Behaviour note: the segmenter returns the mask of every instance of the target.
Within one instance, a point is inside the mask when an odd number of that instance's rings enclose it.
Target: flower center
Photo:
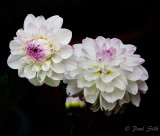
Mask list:
[[[38,52],[38,49],[36,49],[32,50],[36,53]]]
[[[52,49],[49,45],[51,44],[49,42],[43,39],[37,39],[39,40],[35,40],[29,43],[28,44],[25,48],[26,52],[26,54],[29,58],[30,62],[40,63],[43,62],[50,57],[51,57],[51,56],[53,53]]]
[[[37,61],[41,61],[44,57],[45,59],[45,55],[44,50],[39,46],[41,45],[36,45],[31,43],[27,45],[29,46],[26,47],[27,51],[27,55],[31,58],[36,60]]]
[[[108,69],[107,65],[105,63],[104,65],[100,67],[101,74],[102,73],[108,73],[109,70]]]
[[[112,46],[111,48],[107,50],[106,48],[106,50],[102,50],[98,52],[97,51],[97,56],[98,60],[101,60],[99,61],[103,60],[112,61],[116,53],[116,48],[115,50]]]
[[[105,74],[110,74],[111,72],[111,71],[107,69],[102,69],[101,67],[100,71],[98,71],[101,75],[102,73]]]

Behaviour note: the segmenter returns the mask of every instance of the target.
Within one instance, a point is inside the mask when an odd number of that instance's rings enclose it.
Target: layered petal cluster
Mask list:
[[[97,111],[100,109],[106,113],[107,115],[113,112],[117,113],[124,104],[130,102],[138,107],[140,102],[140,93],[145,93],[148,89],[147,85],[144,81],[148,79],[148,74],[145,68],[140,64],[144,63],[144,59],[143,59],[138,55],[133,53],[137,50],[135,46],[130,44],[123,44],[120,40],[115,38],[111,39],[99,36],[95,39],[87,38],[82,41],[82,44],[77,44],[73,45],[74,49],[74,54],[79,62],[78,67],[74,70],[66,74],[66,79],[63,81],[68,84],[67,87],[67,94],[72,96],[73,95],[81,94],[82,91],[84,97],[87,102],[92,104],[91,111]]]
[[[23,29],[19,29],[16,34],[16,37],[11,41],[9,46],[10,48],[11,54],[8,58],[7,62],[9,66],[13,69],[18,69],[18,75],[21,77],[26,77],[33,85],[38,86],[39,86],[45,83],[46,84],[50,86],[58,86],[60,82],[63,78],[66,71],[70,71],[76,68],[77,64],[77,63],[74,56],[73,55],[73,47],[67,44],[70,42],[72,36],[72,32],[70,30],[62,28],[63,19],[57,15],[51,17],[47,19],[46,19],[42,16],[35,17],[34,15],[30,14],[25,17]]]

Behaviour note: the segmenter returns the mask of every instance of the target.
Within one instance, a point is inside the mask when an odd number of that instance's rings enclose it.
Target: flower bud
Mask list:
[[[66,109],[75,108],[84,108],[86,106],[85,102],[79,99],[79,97],[67,97],[66,100],[65,105]]]

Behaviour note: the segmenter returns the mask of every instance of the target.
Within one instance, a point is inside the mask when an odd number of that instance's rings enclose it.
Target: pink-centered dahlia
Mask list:
[[[63,81],[68,84],[67,89],[67,94],[72,96],[73,95],[83,94],[83,95],[87,103],[93,104],[91,108],[94,112],[100,109],[106,113],[107,115],[114,111],[116,114],[120,110],[121,106],[125,104],[130,102],[138,107],[140,102],[140,93],[145,93],[148,89],[147,85],[144,81],[148,79],[148,74],[145,68],[140,64],[144,63],[144,59],[143,59],[138,55],[133,53],[137,50],[135,46],[130,44],[123,44],[120,40],[115,38],[111,39],[108,38],[106,39],[100,36],[95,39],[87,38],[82,41],[82,44],[77,44],[73,45],[74,49],[74,54],[79,62],[78,67],[74,70],[66,74],[66,79]]]
[[[19,29],[16,34],[16,37],[11,41],[9,46],[10,48],[11,54],[8,59],[7,62],[9,66],[13,69],[18,69],[18,75],[21,77],[26,77],[33,85],[38,86],[44,84],[44,83],[50,86],[58,86],[60,82],[63,78],[66,71],[69,71],[75,69],[77,65],[77,63],[74,59],[73,54],[73,48],[69,45],[68,44],[70,41],[72,36],[72,32],[70,30],[62,28],[63,19],[57,15],[51,17],[45,20],[46,19],[42,16],[35,17],[34,15],[30,14],[25,17],[23,29]]]

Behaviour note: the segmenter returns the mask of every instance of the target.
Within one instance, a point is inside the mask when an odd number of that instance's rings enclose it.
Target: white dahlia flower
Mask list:
[[[91,108],[94,112],[100,109],[109,115],[113,110],[116,114],[118,112],[123,104],[131,102],[133,104],[138,107],[140,102],[140,93],[145,93],[148,89],[147,85],[144,81],[148,79],[148,74],[145,68],[140,64],[144,63],[144,59],[143,59],[138,55],[133,53],[137,50],[135,46],[130,44],[123,44],[120,40],[115,38],[111,39],[108,38],[106,39],[100,36],[95,39],[87,38],[82,41],[82,44],[77,44],[73,45],[74,49],[74,54],[79,62],[78,67],[74,70],[66,74],[66,79],[63,81],[68,84],[67,89],[67,94],[72,96],[73,95],[81,94],[81,91],[87,103],[93,104]]]
[[[46,84],[50,86],[58,86],[60,82],[60,80],[62,80],[64,76],[64,72],[72,70],[76,68],[77,63],[72,55],[73,53],[73,48],[69,45],[68,44],[70,41],[72,36],[72,32],[70,30],[61,28],[62,27],[63,19],[57,15],[51,17],[45,20],[46,19],[42,16],[35,17],[34,15],[30,14],[25,18],[24,23],[24,28],[17,31],[16,36],[10,43],[9,47],[10,45],[11,54],[8,58],[7,62],[9,66],[13,69],[18,69],[18,75],[21,77],[26,77],[33,85],[38,86],[39,86],[45,83]]]

